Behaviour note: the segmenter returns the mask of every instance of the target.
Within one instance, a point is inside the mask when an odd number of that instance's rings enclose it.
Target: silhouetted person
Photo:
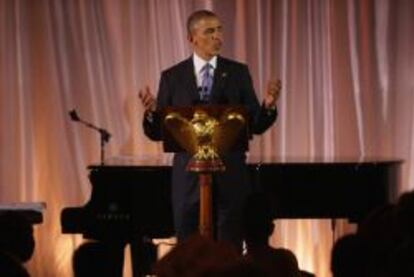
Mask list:
[[[122,248],[100,242],[90,241],[91,242],[86,242],[77,248],[73,256],[73,269],[75,277],[103,276],[114,277],[122,276],[123,266],[123,255]]]
[[[402,234],[396,219],[396,206],[391,204],[376,208],[366,219],[364,219],[358,227],[358,234],[362,239],[366,248],[366,274],[369,276],[384,276],[385,270],[386,272],[387,263],[393,250],[402,242]]]
[[[410,191],[403,194],[399,197],[396,207],[396,218],[399,229],[400,227],[401,232],[405,239],[414,240],[414,191]]]
[[[205,277],[235,276],[263,276],[262,272],[259,268],[244,260],[233,246],[225,242],[217,242],[210,239],[196,234],[179,244],[167,254],[155,265],[154,270],[155,275],[159,277],[196,277],[201,276]]]
[[[0,276],[5,277],[28,277],[30,276],[27,271],[19,260],[13,256],[8,253],[1,251],[0,252]]]
[[[390,247],[387,257],[388,259],[386,276],[414,276],[413,255],[414,257],[414,191],[404,193],[400,196],[394,209],[395,221],[395,228],[400,236],[398,240],[393,240],[394,244],[392,248]]]
[[[361,237],[355,234],[350,234],[342,237],[336,241],[332,250],[331,257],[331,270],[334,277],[357,277],[364,276],[366,261],[367,257],[365,251],[365,247]]]
[[[387,277],[404,276],[414,276],[414,265],[413,261],[414,253],[414,245],[413,241],[406,241],[398,246],[390,255],[390,258],[388,262]]]
[[[23,263],[27,261],[31,258],[34,251],[35,244],[33,234],[33,228],[30,222],[22,215],[16,212],[11,211],[9,212],[0,213],[0,250],[10,254]]]
[[[266,274],[266,276],[293,277],[297,277],[301,276],[297,260],[293,252],[287,249],[281,248],[273,248],[269,246],[268,241],[269,237],[273,232],[274,226],[271,214],[270,213],[270,206],[266,198],[263,194],[258,193],[250,196],[246,204],[245,212],[244,225],[245,239],[247,250],[246,259],[258,265]]]

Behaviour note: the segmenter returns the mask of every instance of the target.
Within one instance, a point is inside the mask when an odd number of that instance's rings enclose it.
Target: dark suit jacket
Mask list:
[[[216,104],[245,105],[251,119],[249,129],[254,134],[262,134],[275,120],[277,115],[277,111],[271,111],[263,109],[259,104],[253,86],[250,74],[246,65],[219,56],[217,60],[217,67],[214,73],[214,78],[210,104]],[[159,110],[167,106],[190,106],[198,103],[200,98],[196,82],[192,57],[164,71],[161,76],[157,100],[157,109]],[[150,139],[158,141],[162,139],[159,117],[155,116],[153,122],[144,119],[144,132]]]
[[[277,110],[269,111],[260,106],[255,93],[249,71],[246,65],[218,56],[217,65],[214,74],[214,80],[210,100],[211,104],[245,105],[250,117],[249,130],[255,134],[261,134],[276,120]],[[200,97],[197,87],[192,56],[178,64],[164,71],[161,76],[157,100],[157,111],[167,106],[190,106],[199,102]],[[193,187],[196,182],[195,175],[184,170],[191,156],[185,153],[178,153],[174,156],[172,183],[172,196],[176,226],[179,230],[183,218],[180,213],[192,205],[196,206],[198,202],[198,190]],[[215,182],[227,184],[222,187],[225,191],[220,193],[224,201],[240,202],[245,198],[247,191],[247,173],[244,153],[228,153],[222,158],[227,170],[215,178]],[[145,117],[143,124],[145,133],[151,140],[162,140],[159,116],[156,112],[151,122]]]

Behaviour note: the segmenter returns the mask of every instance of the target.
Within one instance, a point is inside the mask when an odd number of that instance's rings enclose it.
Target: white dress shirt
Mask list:
[[[214,76],[214,72],[217,66],[217,56],[214,56],[213,58],[208,61],[206,61],[200,57],[195,53],[193,55],[193,60],[196,79],[197,83],[197,87],[200,87],[202,82],[202,76],[201,71],[204,66],[208,63],[211,65],[210,70],[210,72],[209,72],[211,76]]]

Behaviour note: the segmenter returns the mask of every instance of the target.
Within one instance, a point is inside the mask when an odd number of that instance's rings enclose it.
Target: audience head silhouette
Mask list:
[[[73,256],[73,269],[75,277],[104,276],[122,276],[123,256],[119,256],[119,251],[114,250],[111,246],[101,242],[89,241],[91,242],[86,242],[78,247],[75,252]]]
[[[6,252],[0,251],[0,276],[15,277],[29,277],[28,273],[19,260]]]
[[[414,251],[414,241],[406,241],[398,245],[391,253],[387,265],[387,271],[385,276],[389,277],[400,276],[414,276],[414,267],[413,263]]]
[[[406,239],[414,240],[414,191],[413,191],[402,194],[400,197],[397,204],[396,211],[397,223],[402,233]]]
[[[331,259],[331,270],[334,277],[348,277],[355,276],[353,277],[363,276],[364,272],[366,255],[364,251],[365,251],[365,246],[363,245],[363,241],[359,235],[354,234],[350,234],[342,237],[336,241],[334,246],[332,250]]]
[[[414,268],[412,265],[412,258],[414,254],[414,192],[408,192],[401,195],[398,200],[397,204],[390,204],[378,207],[373,211],[360,223],[356,234],[348,235],[341,238],[336,242],[332,250],[331,263],[331,269],[334,277],[353,276],[378,276],[382,277],[405,276],[414,276]]]
[[[31,224],[26,217],[16,212],[11,211],[9,212],[5,212],[0,214],[0,250],[7,253],[11,255],[17,259],[21,262],[25,262],[30,259],[34,251],[35,244],[33,234],[33,228]]]
[[[217,242],[205,237],[198,235],[194,235],[179,244],[165,256],[155,265],[154,270],[155,275],[159,277],[179,277],[202,276],[208,277],[219,276],[263,276],[259,268],[243,259],[235,248],[231,245],[225,242]]]

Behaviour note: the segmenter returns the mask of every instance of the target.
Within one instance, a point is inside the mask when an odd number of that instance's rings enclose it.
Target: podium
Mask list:
[[[186,170],[197,174],[200,188],[200,210],[199,231],[201,235],[211,238],[213,237],[212,206],[212,175],[217,172],[222,172],[226,170],[225,166],[219,156],[225,153],[234,151],[243,152],[248,151],[248,116],[244,107],[240,106],[200,105],[202,106],[180,107],[167,107],[161,111],[161,119],[164,148],[164,152],[188,152],[193,156],[187,165]]]

